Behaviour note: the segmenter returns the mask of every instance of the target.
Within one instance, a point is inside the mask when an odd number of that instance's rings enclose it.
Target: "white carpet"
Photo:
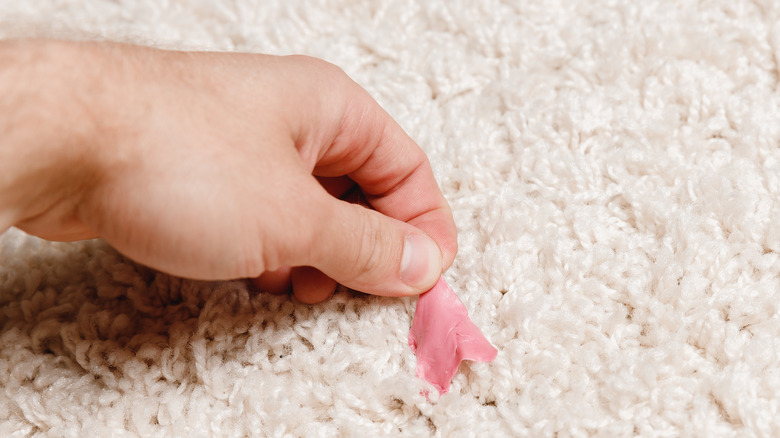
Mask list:
[[[780,1],[495,0],[299,0],[0,0],[0,36],[51,35],[112,39],[168,47],[311,54],[334,62],[370,91],[428,153],[459,228],[460,254],[446,275],[477,323],[500,351],[495,363],[462,365],[449,394],[429,402],[419,392],[426,386],[414,377],[415,359],[406,343],[415,299],[377,299],[343,291],[325,304],[311,307],[259,293],[243,282],[211,283],[183,281],[136,266],[100,242],[52,245],[11,230],[0,238],[0,435],[99,436],[618,436],[780,436],[780,148],[779,75]]]

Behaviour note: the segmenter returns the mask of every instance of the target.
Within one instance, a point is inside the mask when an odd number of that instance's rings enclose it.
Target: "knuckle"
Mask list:
[[[365,220],[361,221],[360,228],[356,230],[355,241],[358,246],[354,254],[354,259],[353,263],[355,275],[360,277],[381,271],[388,265],[388,252],[387,250],[390,238],[376,218],[364,211],[363,213]],[[363,209],[363,207],[355,206],[356,209]]]
[[[324,74],[328,75],[328,77],[347,77],[346,73],[341,68],[334,64],[319,58],[305,55],[290,55],[286,58],[303,71],[318,77]]]

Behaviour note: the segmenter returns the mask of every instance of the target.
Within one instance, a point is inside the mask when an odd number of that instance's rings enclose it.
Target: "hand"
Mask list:
[[[48,172],[78,174],[62,187],[38,190],[35,205],[22,210],[12,223],[28,232],[48,239],[71,240],[100,237],[134,260],[170,274],[199,279],[225,279],[261,276],[257,284],[270,290],[291,280],[295,295],[304,303],[327,299],[338,283],[366,293],[393,296],[417,294],[429,289],[453,261],[457,249],[455,225],[448,204],[438,188],[425,154],[366,92],[332,64],[305,56],[281,57],[244,54],[171,52],[124,45],[47,43],[59,47],[47,62],[83,67],[59,91],[67,102],[77,92],[87,127],[80,130],[82,153],[70,153],[70,159],[60,160]],[[374,210],[337,199],[356,184]]]

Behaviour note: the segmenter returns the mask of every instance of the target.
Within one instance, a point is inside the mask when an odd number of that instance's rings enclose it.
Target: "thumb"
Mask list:
[[[414,226],[358,205],[334,199],[330,202],[329,214],[324,218],[315,218],[318,243],[313,250],[311,264],[328,276],[347,287],[370,294],[389,296],[402,296],[419,294],[433,287],[442,272],[442,254],[437,244],[426,234]]]

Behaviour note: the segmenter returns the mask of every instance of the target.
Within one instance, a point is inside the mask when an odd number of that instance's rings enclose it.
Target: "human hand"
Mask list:
[[[457,251],[456,230],[449,206],[437,186],[425,154],[361,87],[332,65],[313,58],[217,53],[183,53],[112,44],[59,44],[61,55],[48,56],[58,62],[85,66],[84,77],[65,83],[64,95],[78,93],[88,125],[79,132],[83,151],[55,164],[81,167],[81,172],[57,190],[38,190],[38,200],[11,223],[28,232],[47,239],[70,240],[100,237],[136,261],[171,274],[200,279],[258,278],[257,284],[270,290],[291,280],[295,295],[304,303],[327,299],[338,283],[363,292],[394,297],[427,291],[451,264]],[[337,199],[356,183],[374,210]]]

